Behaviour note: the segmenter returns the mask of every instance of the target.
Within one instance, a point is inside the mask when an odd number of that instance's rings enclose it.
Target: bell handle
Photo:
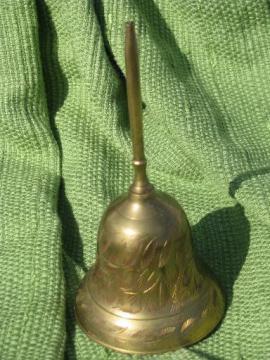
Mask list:
[[[143,127],[142,116],[142,105],[140,84],[139,63],[137,45],[134,22],[126,22],[125,41],[125,53],[126,75],[128,106],[133,152],[134,181],[130,189],[131,192],[139,194],[144,194],[153,189],[148,180],[146,172],[146,159],[144,153]]]

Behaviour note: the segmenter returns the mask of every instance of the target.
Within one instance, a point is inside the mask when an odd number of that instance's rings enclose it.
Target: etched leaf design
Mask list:
[[[154,283],[142,292],[145,294],[146,294],[152,290],[159,284],[160,278],[159,276]]]
[[[139,274],[139,278],[144,278],[148,276],[149,272],[151,273],[152,271],[147,268],[145,269]]]
[[[176,281],[172,291],[171,296],[174,303],[175,301],[175,303],[179,301],[179,290],[181,282],[181,274],[179,273]]]
[[[143,291],[151,286],[157,279],[159,275],[158,274],[156,271],[151,269],[147,268],[138,276],[137,281],[137,287],[142,291]],[[136,287],[135,281],[134,284]]]
[[[137,293],[133,294],[126,294],[127,298],[126,297],[126,301],[124,301],[121,307],[120,307],[122,311],[126,312],[135,313],[133,314],[140,312],[142,309],[141,295],[140,293]]]
[[[195,319],[194,318],[190,318],[185,321],[183,323],[180,330],[181,330],[181,332],[187,331],[186,330],[194,323]]]
[[[164,267],[167,263],[170,257],[171,243],[168,239],[166,239],[162,248],[160,252],[158,266],[159,268]]]
[[[207,315],[209,311],[209,307],[207,305],[203,310],[201,314],[201,318],[205,318]]]
[[[107,264],[106,265],[113,269],[121,269],[121,266],[116,264],[115,264],[109,260],[109,259],[102,255],[100,255],[100,257],[102,260],[103,261]]]
[[[120,289],[124,294],[129,295],[135,295],[138,293],[135,291],[132,290],[134,289],[126,289],[121,287]]]
[[[148,243],[145,248],[142,255],[145,257],[147,257],[147,256],[150,251],[152,252],[154,250],[151,248],[155,240],[155,238],[152,238]]]
[[[174,326],[169,326],[171,327],[166,327],[162,329],[161,328],[160,334],[161,336],[165,336],[169,334],[170,334],[175,331],[176,327]]]
[[[155,238],[150,238],[149,241],[143,250],[141,254],[141,259],[140,263],[141,269],[144,269],[149,267],[155,258],[156,246],[156,240],[158,240],[154,237]],[[149,239],[149,236],[145,236],[148,237]]]
[[[164,281],[160,281],[159,286],[158,292],[159,298],[159,306],[161,307],[165,305],[167,300],[167,296],[168,294],[166,284],[165,285]]]
[[[154,272],[156,271],[151,271],[151,272],[147,279],[148,282],[152,280],[156,273]]]
[[[175,302],[177,303],[173,303],[170,308],[170,313],[178,313],[182,306],[182,303],[180,302]]]
[[[177,278],[178,280],[179,271],[175,263],[171,261],[166,265],[166,266],[164,270],[166,279],[166,283],[167,287],[171,293],[173,292]]]
[[[128,327],[124,327],[114,330],[115,334],[120,335],[127,331],[128,329]]]

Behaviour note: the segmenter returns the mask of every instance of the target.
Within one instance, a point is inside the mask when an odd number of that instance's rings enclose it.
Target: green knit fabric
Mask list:
[[[268,0],[36,0],[0,0],[0,139],[1,168],[0,179],[0,360],[81,360],[164,359],[262,360],[270,358],[270,139],[270,4]],[[191,347],[162,355],[132,356],[119,354],[90,341],[75,324],[73,307],[76,290],[81,279],[95,259],[97,230],[101,216],[109,202],[127,189],[132,179],[130,136],[125,89],[124,44],[124,23],[128,20],[135,20],[139,40],[146,153],[150,178],[156,187],[175,197],[184,208],[192,226],[194,250],[213,270],[225,291],[227,302],[226,315],[220,327],[206,339]]]

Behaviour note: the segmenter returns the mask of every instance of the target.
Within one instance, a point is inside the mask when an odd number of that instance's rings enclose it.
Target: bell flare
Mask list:
[[[224,298],[219,287],[214,279],[198,265],[193,253],[190,227],[185,213],[178,203],[167,195],[153,190],[144,196],[129,193],[120,197],[109,206],[101,221],[99,230],[96,262],[88,272],[82,282],[77,295],[75,309],[78,323],[90,338],[110,348],[127,353],[142,354],[159,353],[172,350],[195,343],[209,334],[220,321],[224,312]]]

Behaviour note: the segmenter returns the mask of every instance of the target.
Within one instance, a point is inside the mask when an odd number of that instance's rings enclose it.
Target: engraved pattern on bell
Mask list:
[[[122,352],[143,354],[150,353],[160,353],[195,343],[209,334],[221,320],[224,312],[224,299],[220,289],[214,280],[198,266],[192,250],[191,230],[184,211],[178,203],[167,194],[156,191],[147,178],[146,169],[146,161],[144,156],[139,71],[134,24],[128,23],[126,29],[126,62],[128,105],[132,134],[133,152],[134,180],[128,192],[111,203],[102,218],[99,229],[96,262],[86,275],[82,282],[77,294],[75,310],[78,323],[90,338],[108,347]]]

